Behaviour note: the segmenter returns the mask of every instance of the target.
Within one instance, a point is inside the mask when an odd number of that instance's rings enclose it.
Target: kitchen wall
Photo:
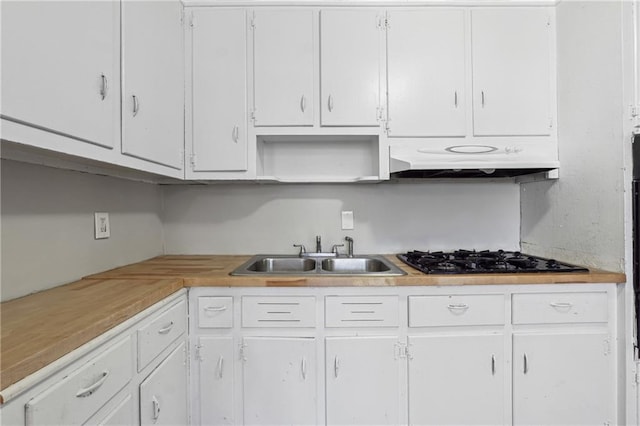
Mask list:
[[[323,237],[323,250],[330,250],[332,244],[343,242],[346,234],[355,238],[355,253],[395,253],[413,249],[432,250],[466,248],[519,249],[519,186],[511,182],[429,182],[422,183],[397,183],[330,185],[223,184],[204,186],[168,186],[164,188],[165,207],[162,220],[164,225],[166,252],[183,254],[212,253],[222,254],[295,253],[294,243],[302,243],[310,250],[315,250],[315,234]],[[355,217],[355,230],[341,231],[340,214],[341,210],[353,210]]]
[[[86,275],[159,255],[163,252],[163,233],[160,213],[162,205],[161,188],[155,185],[58,169],[6,160],[0,162],[1,180],[1,267],[0,300],[7,300],[75,280]],[[110,212],[111,238],[104,240],[94,240],[94,211]]]
[[[605,269],[624,272],[625,244],[624,222],[625,212],[624,196],[625,176],[623,154],[630,137],[631,122],[625,97],[624,76],[626,72],[623,51],[623,21],[632,18],[622,2],[588,2],[567,1],[558,3],[557,12],[558,46],[558,122],[561,170],[559,180],[525,184],[521,186],[521,207],[522,221],[521,242],[523,251]]]

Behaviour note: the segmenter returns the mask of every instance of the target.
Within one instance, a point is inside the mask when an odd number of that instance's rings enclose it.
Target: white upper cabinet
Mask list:
[[[379,126],[381,85],[381,74],[383,66],[384,38],[384,20],[382,12],[372,9],[322,10],[320,14],[320,52],[321,74],[320,82],[321,98],[321,126]]]
[[[552,38],[550,9],[546,8],[487,8],[471,10],[473,89],[473,132],[475,136],[545,136],[551,134],[552,121],[551,104],[551,64],[553,42]]]
[[[310,9],[272,9],[253,11],[252,27],[254,32],[254,126],[312,126],[314,121],[314,14]]]
[[[2,117],[100,146],[113,148],[119,139],[120,67],[119,54],[120,2],[3,1],[1,7],[2,47],[1,51],[2,73],[2,88],[1,111]]]
[[[387,44],[388,122],[388,136],[409,137],[421,136],[430,137],[464,136],[466,132],[465,61],[465,35],[467,31],[464,9],[423,8],[410,10],[393,10],[388,13]]]
[[[197,177],[200,172],[219,171],[247,171],[247,157],[246,48],[247,42],[246,19],[246,10],[240,9],[196,8],[192,12],[192,50],[191,65],[192,135],[191,170],[187,170],[187,177]]]
[[[184,141],[184,99],[182,13],[182,6],[180,1],[122,1],[123,76],[122,131],[122,153],[176,169],[182,169],[182,152]]]

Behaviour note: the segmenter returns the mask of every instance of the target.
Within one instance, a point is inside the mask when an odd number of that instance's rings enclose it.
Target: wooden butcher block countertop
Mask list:
[[[124,279],[92,280],[84,280],[61,286],[9,301],[0,304],[0,322],[1,326],[0,339],[0,389],[4,389],[42,368],[177,291],[183,287],[181,279],[153,279],[136,280]],[[0,393],[0,403],[4,402]]]
[[[612,283],[627,282],[624,274],[591,269],[589,273],[547,273],[432,275],[424,274],[404,264],[393,255],[384,256],[408,274],[396,277],[307,275],[289,276],[266,275],[246,276],[229,276],[230,272],[248,260],[252,256],[232,255],[167,255],[157,257],[138,263],[114,269],[90,276],[90,278],[163,278],[174,277],[184,279],[185,286],[194,287],[203,286],[240,287],[285,287],[289,286],[306,287],[357,286],[405,286],[462,285],[525,284],[594,283]]]

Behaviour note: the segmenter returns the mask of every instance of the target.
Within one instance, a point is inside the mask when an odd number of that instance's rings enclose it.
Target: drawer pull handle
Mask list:
[[[300,106],[302,112],[304,113],[306,109],[306,96],[302,94]]]
[[[174,325],[174,322],[172,321],[167,325],[159,330],[158,331],[159,334],[166,334],[170,332]]]
[[[328,100],[328,111],[331,112],[333,111],[334,105],[333,99],[332,95],[329,95]]]
[[[455,108],[458,108],[458,96],[457,91],[458,90],[454,91],[454,104]]]
[[[101,74],[102,85],[100,90],[101,100],[105,100],[108,90],[108,82],[107,77],[103,74]]]
[[[494,375],[496,374],[496,370],[495,355],[492,355],[491,360],[491,369],[492,375]]]
[[[573,303],[565,302],[551,302],[550,305],[551,306],[558,309],[571,309],[573,305],[571,304]]]
[[[446,307],[451,311],[466,311],[469,307],[469,305],[465,304],[450,304]]]
[[[338,357],[336,356],[335,355],[334,362],[334,374],[335,378],[338,378],[339,374],[340,366],[340,361]]]
[[[233,143],[238,143],[239,139],[239,126],[235,125],[233,128],[232,135],[232,140],[235,142]]]
[[[210,307],[206,307],[203,309],[207,312],[220,312],[225,311],[227,310],[227,306],[208,306]]]
[[[81,389],[76,393],[76,397],[87,397],[94,393],[94,392],[104,384],[109,375],[109,371],[104,371],[98,380],[91,385],[85,388]]]
[[[303,380],[306,380],[307,372],[306,358],[304,357],[303,356],[301,363],[301,371]]]
[[[136,95],[132,95],[133,103],[133,110],[132,112],[134,118],[138,113],[140,108],[139,101],[138,97]]]
[[[160,404],[159,400],[157,399],[155,395],[152,397],[153,411],[153,417],[154,423],[159,418],[160,412],[161,411]]]
[[[528,363],[528,359],[526,353],[523,356],[523,373],[526,374],[528,373],[529,369]]]
[[[224,359],[222,355],[219,358],[217,366],[218,374],[218,378],[220,379],[224,378],[223,377]]]

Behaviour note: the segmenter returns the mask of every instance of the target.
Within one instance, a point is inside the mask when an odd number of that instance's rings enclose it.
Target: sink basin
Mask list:
[[[312,253],[304,257],[285,255],[256,255],[234,270],[230,275],[239,276],[264,275],[310,275],[321,276],[326,275],[361,276],[398,276],[406,274],[390,261],[382,256],[372,255],[352,257],[333,257],[329,258],[323,257],[314,258]]]
[[[377,273],[390,271],[390,266],[386,263],[376,258],[367,258],[360,257],[356,258],[338,258],[324,259],[321,264],[322,270],[330,272],[353,274],[360,274]]]

